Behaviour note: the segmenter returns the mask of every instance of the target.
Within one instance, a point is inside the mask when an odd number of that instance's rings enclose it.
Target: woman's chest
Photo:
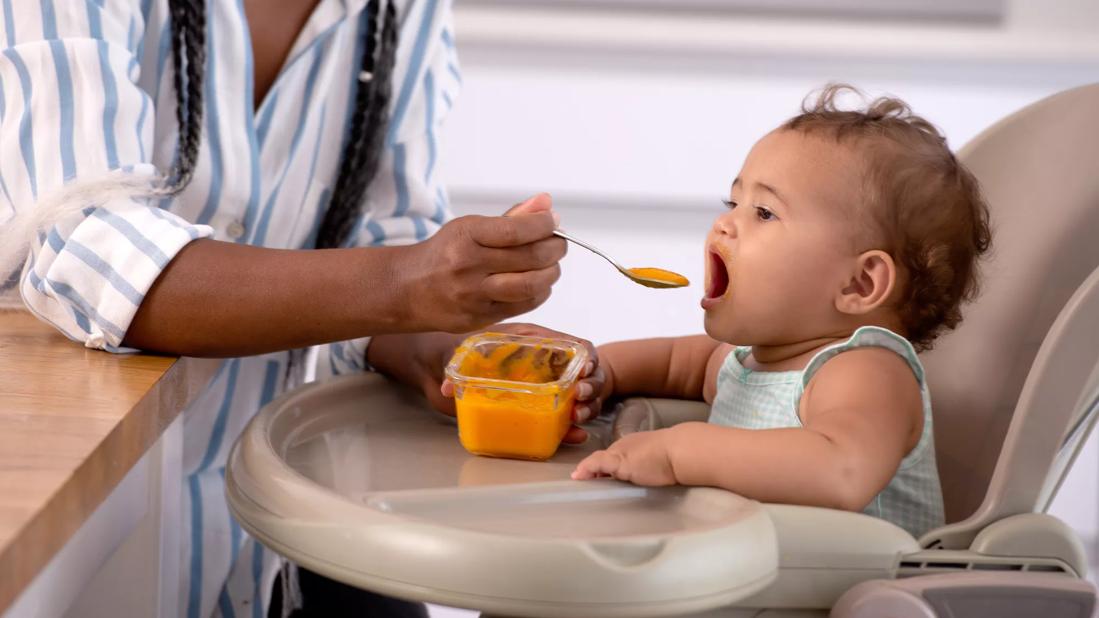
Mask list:
[[[274,0],[246,0],[241,3],[220,1],[207,3],[206,58],[202,87],[203,99],[202,137],[194,176],[188,187],[165,207],[190,221],[213,227],[216,239],[273,247],[298,247],[307,244],[325,204],[325,195],[336,175],[348,106],[356,85],[355,40],[361,23],[357,16],[331,10],[340,0],[296,0],[285,5],[303,13],[294,19],[308,22],[273,34],[259,24],[249,24],[248,10],[280,14],[268,5]],[[151,160],[160,169],[169,169],[177,152],[178,132],[177,109],[168,22],[155,5],[144,39],[146,45],[140,83],[152,98],[153,127]],[[313,20],[307,10],[319,2],[330,8]],[[261,96],[255,87],[264,80],[268,91]],[[260,40],[254,42],[248,32],[260,33]],[[260,50],[266,47],[279,47],[273,52]]]
[[[243,4],[254,61],[253,70],[253,108],[258,107],[263,100],[285,62],[295,42],[299,37],[303,28],[321,0],[243,0]]]

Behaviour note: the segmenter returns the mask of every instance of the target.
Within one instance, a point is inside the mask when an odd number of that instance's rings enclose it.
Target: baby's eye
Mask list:
[[[721,201],[728,209],[732,210],[736,208],[737,204],[735,201],[723,198],[722,197]]]
[[[762,221],[768,221],[772,220],[777,219],[773,212],[766,208],[757,206],[756,209],[757,214],[757,218]]]

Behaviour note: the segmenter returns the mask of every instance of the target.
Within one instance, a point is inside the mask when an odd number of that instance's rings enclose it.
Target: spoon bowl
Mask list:
[[[570,235],[563,230],[557,229],[552,234],[574,243],[602,257],[614,266],[617,270],[628,278],[641,285],[652,288],[677,288],[689,285],[688,279],[677,273],[663,269],[650,267],[640,268],[626,268],[596,248]]]

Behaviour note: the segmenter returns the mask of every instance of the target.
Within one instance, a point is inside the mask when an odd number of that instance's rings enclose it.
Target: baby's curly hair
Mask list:
[[[908,105],[895,97],[880,97],[858,112],[838,109],[837,98],[846,93],[862,96],[858,90],[846,84],[828,84],[811,103],[807,97],[800,114],[785,122],[779,129],[827,136],[856,148],[866,161],[862,208],[870,217],[872,243],[892,256],[900,270],[899,293],[894,294],[895,306],[907,337],[918,351],[929,350],[937,337],[962,322],[961,304],[975,298],[979,290],[977,262],[990,248],[991,236],[988,207],[982,196],[976,178],[956,159],[939,130],[926,120],[912,113]]]

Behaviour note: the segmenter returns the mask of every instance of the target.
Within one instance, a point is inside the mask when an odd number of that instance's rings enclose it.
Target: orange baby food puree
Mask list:
[[[550,458],[556,451],[571,422],[571,410],[575,396],[575,386],[554,384],[575,354],[571,351],[513,343],[502,343],[497,345],[472,347],[460,364],[459,371],[467,380],[456,400],[460,441],[467,450],[475,454],[538,460]],[[485,380],[504,380],[539,386],[525,393],[521,383],[514,390],[483,385]]]
[[[645,268],[633,268],[627,269],[633,274],[640,277],[667,282],[679,286],[686,286],[690,283],[687,278],[677,273],[658,268],[647,267]]]

